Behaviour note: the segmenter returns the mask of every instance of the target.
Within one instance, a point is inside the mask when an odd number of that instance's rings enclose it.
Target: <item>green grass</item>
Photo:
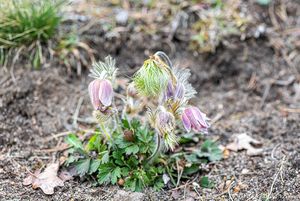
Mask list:
[[[13,0],[9,1],[2,1],[0,5],[0,64],[5,67],[10,64],[13,66],[16,61],[22,56],[31,63],[34,68],[40,68],[40,67],[44,60],[43,55],[43,44],[47,43],[49,39],[53,38],[56,35],[57,29],[61,22],[61,18],[60,11],[63,1],[61,0]]]
[[[55,2],[48,0],[39,1],[21,0],[14,0],[10,2],[4,4],[0,8],[0,47],[2,48],[19,47],[19,46],[31,44],[36,41],[44,42],[53,37],[59,24],[60,24],[61,18],[59,14],[59,9],[62,2]]]

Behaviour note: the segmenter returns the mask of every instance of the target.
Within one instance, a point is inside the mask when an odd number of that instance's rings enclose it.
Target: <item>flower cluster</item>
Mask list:
[[[204,113],[200,111],[197,107],[189,105],[189,100],[197,93],[188,81],[190,73],[187,69],[174,68],[169,59],[163,52],[158,52],[143,63],[143,65],[133,77],[133,82],[128,85],[127,90],[127,94],[123,111],[121,117],[112,111],[117,111],[117,108],[114,108],[113,99],[114,94],[113,87],[116,75],[115,61],[111,57],[107,57],[105,61],[94,65],[91,71],[91,77],[96,78],[89,85],[89,93],[92,104],[94,108],[94,115],[99,122],[102,123],[102,128],[103,132],[108,133],[103,123],[108,120],[117,121],[116,118],[129,117],[132,113],[145,115],[145,108],[147,108],[148,120],[151,126],[156,132],[160,143],[161,139],[165,147],[173,150],[177,142],[176,132],[179,127],[178,122],[182,122],[183,127],[189,132],[192,131],[206,133],[209,126],[208,119]],[[112,114],[116,114],[115,118],[111,118]]]

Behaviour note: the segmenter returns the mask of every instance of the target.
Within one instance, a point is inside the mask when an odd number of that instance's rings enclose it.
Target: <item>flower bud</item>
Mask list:
[[[192,128],[195,132],[207,132],[207,127],[208,129],[210,125],[209,124],[207,121],[208,119],[205,114],[200,111],[197,107],[191,106],[190,106],[183,111],[182,117],[182,121],[185,128],[188,132],[190,132]]]
[[[167,71],[165,66],[161,63],[152,58],[147,60],[146,60],[143,65],[139,70],[134,76],[133,81],[138,93],[147,96],[158,97],[164,90],[166,90],[167,85],[170,78],[168,71]]]
[[[133,142],[134,140],[134,134],[132,130],[125,130],[124,133],[124,139],[129,142]]]
[[[107,107],[111,105],[112,104],[113,92],[113,88],[111,82],[108,80],[105,79],[101,81],[99,91],[99,99],[103,106]]]
[[[155,126],[158,131],[163,138],[166,146],[169,148],[174,149],[175,145],[176,145],[177,141],[176,137],[174,133],[174,130],[176,126],[175,122],[175,118],[173,114],[167,111],[163,108],[160,108],[160,110],[156,115],[155,122]]]
[[[127,88],[127,96],[135,98],[136,96],[137,98],[138,93],[134,85],[134,83],[130,83]]]
[[[118,185],[120,186],[124,186],[125,181],[123,180],[125,179],[120,178],[118,181]]]
[[[108,120],[113,114],[113,112],[111,108],[107,108],[106,110],[102,111],[98,110],[94,110],[93,113],[94,118],[99,122],[102,123]]]
[[[170,112],[164,111],[160,111],[157,115],[156,120],[156,124],[159,131],[160,129],[161,133],[169,133],[173,131],[175,127],[175,118]]]
[[[167,87],[166,91],[165,92],[163,97],[163,101],[170,100],[170,99],[175,100],[180,100],[184,98],[185,89],[183,84],[182,83],[178,83],[174,86],[171,81],[169,81]]]
[[[176,99],[180,99],[184,98],[185,89],[183,84],[182,83],[178,83],[175,89],[174,97],[175,101]]]
[[[108,107],[112,104],[113,92],[113,90],[112,85],[110,81],[105,79],[104,80],[96,79],[90,83],[88,88],[91,101],[95,110],[99,109],[102,110]]]
[[[94,109],[98,109],[99,108],[101,104],[99,98],[99,91],[101,80],[97,79],[93,80],[89,85],[88,88],[91,101],[94,108]]]

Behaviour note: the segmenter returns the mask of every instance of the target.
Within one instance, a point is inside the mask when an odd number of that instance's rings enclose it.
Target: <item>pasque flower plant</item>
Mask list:
[[[165,170],[163,164],[152,166],[161,155],[163,151],[174,151],[178,143],[179,133],[189,132],[206,133],[209,126],[208,119],[205,114],[196,107],[189,104],[189,100],[197,93],[188,81],[190,74],[189,70],[180,68],[174,68],[167,55],[162,52],[158,52],[146,60],[142,66],[133,76],[132,80],[124,90],[125,94],[124,98],[115,95],[114,89],[117,85],[116,80],[117,69],[115,66],[115,60],[109,56],[105,58],[105,62],[100,62],[93,65],[90,76],[95,79],[89,83],[88,89],[91,102],[94,110],[93,114],[99,126],[99,130],[88,142],[85,147],[80,152],[86,152],[85,156],[89,156],[85,173],[92,173],[98,171],[98,180],[100,184],[110,182],[113,184],[119,179],[125,180],[119,182],[133,190],[140,190],[141,186],[150,185],[161,185],[161,177],[158,176]],[[90,151],[96,151],[98,154],[95,159],[89,155]],[[67,141],[74,145],[74,135]],[[85,167],[80,163],[80,168]]]

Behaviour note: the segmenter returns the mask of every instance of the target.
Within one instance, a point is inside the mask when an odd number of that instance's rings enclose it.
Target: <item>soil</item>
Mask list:
[[[262,142],[263,153],[258,156],[248,156],[245,151],[231,152],[227,158],[203,168],[205,173],[216,184],[213,189],[198,189],[202,200],[264,200],[272,190],[269,200],[300,200],[300,108],[299,76],[293,68],[272,44],[267,35],[256,39],[250,37],[243,41],[233,37],[229,39],[231,46],[219,46],[214,54],[206,54],[196,55],[187,48],[187,42],[183,41],[165,39],[162,33],[154,36],[127,30],[113,40],[103,39],[103,33],[97,34],[98,30],[96,25],[83,34],[83,38],[95,34],[95,38],[89,39],[90,45],[97,50],[98,57],[103,59],[108,53],[117,59],[117,65],[120,69],[120,75],[129,76],[139,67],[147,56],[157,50],[162,50],[167,53],[175,64],[181,67],[189,67],[192,71],[191,81],[198,92],[198,98],[193,101],[212,119],[212,125],[206,138],[216,139],[224,147],[232,141],[234,135],[244,133]],[[0,200],[111,200],[121,188],[112,186],[93,186],[91,181],[81,181],[77,179],[65,182],[64,187],[58,187],[53,195],[47,196],[40,190],[34,190],[29,186],[23,186],[22,182],[30,170],[40,167],[54,160],[57,156],[57,152],[50,152],[63,138],[53,136],[66,131],[73,130],[73,116],[79,101],[83,100],[80,110],[79,117],[85,118],[90,116],[92,111],[87,92],[87,86],[90,80],[87,69],[83,71],[82,75],[68,74],[65,68],[55,62],[38,71],[24,68],[21,63],[17,65],[12,69],[1,69],[0,80]],[[178,191],[170,189],[163,189],[158,193],[148,188],[144,193],[144,200],[187,200],[200,199],[192,184],[181,186]],[[290,5],[298,8],[297,12],[293,11],[291,18],[300,23],[296,16],[300,9],[299,3]],[[228,191],[223,192],[226,183],[232,181]],[[294,63],[299,72],[300,63]],[[79,121],[80,126],[86,126]],[[262,11],[268,13],[266,9]]]

